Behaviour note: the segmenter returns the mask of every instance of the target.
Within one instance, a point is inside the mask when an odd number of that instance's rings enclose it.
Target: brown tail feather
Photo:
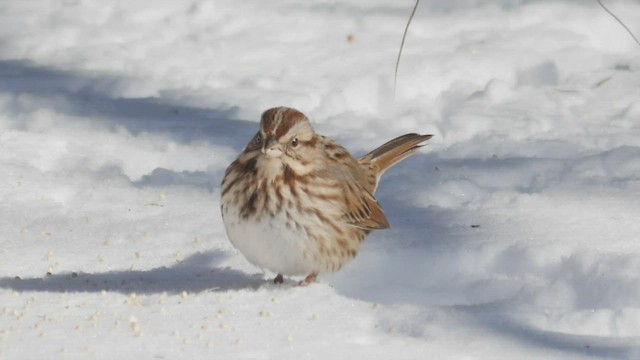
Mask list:
[[[359,159],[360,164],[369,163],[376,171],[376,180],[389,168],[413,154],[420,148],[422,143],[430,139],[434,135],[423,135],[412,133],[396,138],[386,143]]]

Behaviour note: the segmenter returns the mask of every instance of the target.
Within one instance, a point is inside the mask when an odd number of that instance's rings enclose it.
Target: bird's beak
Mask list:
[[[283,150],[281,146],[276,140],[275,138],[271,137],[269,138],[268,138],[265,144],[262,149],[262,151],[267,157],[272,158],[277,158],[283,155]]]

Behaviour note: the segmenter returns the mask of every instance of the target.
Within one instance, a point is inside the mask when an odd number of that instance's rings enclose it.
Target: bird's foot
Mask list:
[[[274,283],[277,284],[282,284],[284,282],[284,278],[282,274],[277,274],[277,275],[273,280]]]
[[[303,280],[298,283],[298,285],[302,287],[307,286],[315,282],[318,274],[316,273],[311,273]]]

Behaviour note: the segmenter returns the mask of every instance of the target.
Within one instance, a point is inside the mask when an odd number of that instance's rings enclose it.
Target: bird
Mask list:
[[[356,160],[347,149],[335,141],[315,132],[308,117],[298,110],[288,107],[276,107],[267,110],[262,114],[258,131],[226,170],[221,185],[221,210],[223,221],[229,240],[250,263],[277,274],[273,282],[279,284],[284,282],[284,276],[306,276],[298,283],[304,286],[315,282],[319,275],[338,271],[356,256],[367,235],[373,230],[389,228],[389,223],[380,205],[374,196],[381,176],[386,170],[415,153],[432,136],[412,133],[396,137]]]

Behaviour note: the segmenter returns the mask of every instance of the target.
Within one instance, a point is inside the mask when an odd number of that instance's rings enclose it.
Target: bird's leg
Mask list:
[[[299,286],[306,286],[311,284],[315,282],[318,274],[316,273],[311,273],[303,280],[299,282]]]
[[[278,275],[274,278],[273,282],[276,284],[282,284],[284,281],[283,275],[281,274],[276,274]]]

